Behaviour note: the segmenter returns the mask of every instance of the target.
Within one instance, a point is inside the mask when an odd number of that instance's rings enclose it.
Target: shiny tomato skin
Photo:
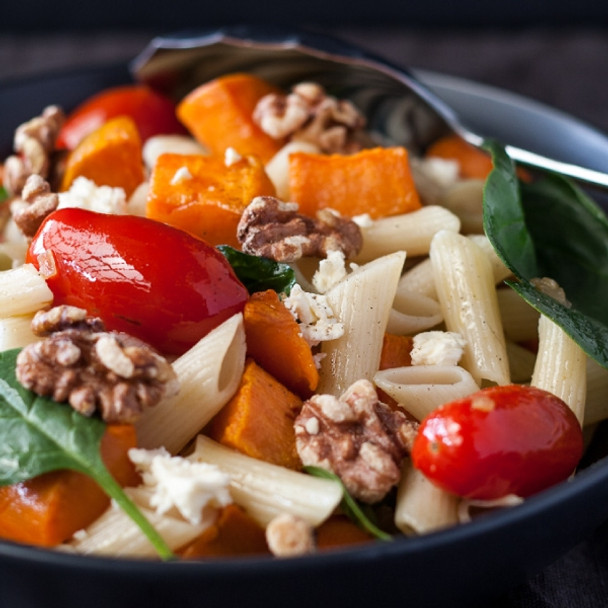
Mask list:
[[[108,329],[129,333],[147,342],[164,354],[182,354],[202,337],[229,317],[243,310],[248,293],[222,254],[204,241],[180,230],[150,219],[136,216],[103,214],[77,208],[66,208],[55,211],[48,216],[31,242],[26,259],[39,268],[39,256],[51,251],[56,271],[46,281],[54,295],[54,305],[67,304],[85,308],[90,314],[101,317]]]
[[[518,385],[508,385],[487,388],[466,397],[439,407],[422,421],[411,454],[414,466],[420,470],[434,483],[448,492],[472,499],[492,500],[510,494],[526,497],[564,480],[573,472],[581,457],[583,449],[582,432],[577,418],[563,401],[549,392],[533,387]]]
[[[176,117],[175,105],[170,99],[146,86],[139,84],[133,84],[109,88],[87,99],[67,116],[56,141],[56,148],[72,150],[87,135],[111,118],[123,115],[131,117],[137,125],[142,141],[146,141],[151,136],[163,134],[182,134],[186,132],[185,128]]]

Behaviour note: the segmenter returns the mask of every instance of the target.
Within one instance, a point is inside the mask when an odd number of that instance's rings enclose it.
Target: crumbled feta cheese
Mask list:
[[[440,187],[446,188],[457,182],[459,178],[460,167],[457,161],[436,157],[428,157],[419,160],[417,166],[424,175]]]
[[[189,170],[187,166],[182,166],[176,171],[170,182],[170,185],[176,185],[184,181],[192,179],[192,175]]]
[[[243,158],[234,148],[228,147],[225,151],[224,162],[226,167],[229,167],[238,162]]]
[[[290,312],[300,323],[300,328],[303,336],[311,346],[317,345],[319,342],[336,339],[342,336],[344,332],[344,326],[337,319],[325,296],[304,291],[297,283],[291,290],[290,295],[284,298],[283,302]]]
[[[327,257],[319,262],[319,267],[312,279],[313,286],[321,293],[325,293],[333,286],[346,277],[347,273],[345,265],[345,257],[343,251],[335,250],[328,253]]]
[[[411,354],[412,365],[456,365],[462,356],[466,342],[459,334],[454,332],[434,331],[420,333],[414,336]]]
[[[369,214],[366,213],[355,216],[351,218],[353,222],[357,224],[361,228],[367,228],[371,227],[374,223],[374,221]]]
[[[143,484],[154,491],[150,503],[159,513],[163,514],[175,507],[184,518],[194,524],[201,523],[205,507],[219,508],[233,502],[229,490],[229,476],[224,473],[215,465],[191,461],[181,457],[173,457],[163,448],[154,450],[136,449],[129,450],[129,457],[142,475]]]
[[[82,176],[75,179],[68,191],[59,193],[59,201],[58,208],[70,208],[74,207],[86,209],[100,213],[119,214],[127,214],[127,205],[125,192],[122,188],[106,186],[98,186],[92,181]]]

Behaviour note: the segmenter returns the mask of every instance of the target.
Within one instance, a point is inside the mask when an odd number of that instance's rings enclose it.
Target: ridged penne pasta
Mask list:
[[[387,331],[399,335],[409,335],[430,329],[443,321],[439,304],[436,300],[421,294],[401,289],[398,287],[388,321]]]
[[[150,449],[163,446],[173,454],[179,452],[222,407],[232,396],[238,387],[244,367],[246,348],[242,314],[233,316],[204,337],[194,346],[173,363],[180,385],[179,393],[173,397],[165,400],[147,411],[137,423],[138,441],[139,447]]]
[[[110,507],[96,520],[85,529],[76,533],[72,539],[61,548],[82,554],[103,555],[121,557],[158,558],[156,550],[138,526],[113,502]],[[142,513],[154,527],[171,550],[177,550],[193,540],[215,521],[215,512],[210,512],[207,518],[203,517],[201,523],[193,524],[177,515],[161,514],[150,508],[146,489],[132,488],[125,491]]]
[[[33,315],[22,315],[3,318],[0,318],[0,351],[23,347],[39,339],[32,331],[31,326]]]
[[[426,258],[406,271],[402,276],[400,280],[398,290],[402,289],[417,293],[437,300],[437,294],[433,275],[432,264],[429,258]]]
[[[357,268],[344,279],[325,294],[328,302],[337,318],[344,326],[344,335],[336,340],[324,342],[320,351],[326,356],[321,360],[320,381],[316,392],[340,395],[355,381],[363,378],[371,380],[379,365],[383,339],[405,258],[405,252],[398,252],[383,257]]]
[[[512,272],[505,266],[504,262],[500,259],[488,238],[483,234],[473,234],[468,236],[468,238],[481,248],[484,252],[491,265],[495,284],[499,284],[507,278],[512,276]]]
[[[435,233],[441,230],[450,230],[456,232],[460,229],[460,221],[454,214],[442,207],[431,205],[409,213],[377,219],[370,224],[361,226],[363,238],[363,247],[354,260],[359,263],[366,262],[397,251],[406,251],[408,258],[428,254],[431,241]]]
[[[242,507],[261,525],[265,527],[273,518],[282,513],[289,513],[302,518],[313,526],[317,526],[331,515],[342,499],[342,490],[340,485],[330,480],[315,477],[249,457],[219,444],[203,435],[198,435],[193,452],[187,459],[197,462],[203,462],[216,465],[219,469],[230,476],[230,491],[235,503]]]
[[[21,266],[0,272],[0,316],[5,317],[17,315],[27,315],[43,308],[51,303],[53,299],[53,294],[47,284],[32,264],[25,264]]]
[[[587,382],[586,377],[586,355],[578,345],[555,323],[543,314],[539,321],[538,329],[539,343],[536,361],[531,381],[532,385],[550,392],[561,398],[573,410],[582,426],[584,417]]]
[[[453,365],[444,366],[434,365],[417,365],[404,367],[381,370],[376,373],[373,380],[375,385],[395,400],[418,420],[421,420],[438,406],[478,391],[479,387],[472,377],[470,373],[461,367]]]
[[[412,466],[411,462],[408,458],[403,465],[403,471],[397,494],[395,513],[395,524],[405,535],[423,534],[456,524],[458,520],[458,510],[459,498],[442,490],[434,485],[419,471]]]
[[[464,236],[448,231],[440,231],[433,240],[430,253],[437,291],[447,329],[460,334],[467,341],[461,365],[470,372],[477,383],[486,380],[500,384],[507,384],[510,379],[504,334],[498,308],[492,268],[485,252],[476,243]]]
[[[601,366],[594,360],[588,357],[586,366],[587,384],[586,397],[584,415],[584,425],[587,426],[608,418],[608,399],[606,398],[608,394],[608,369]]]

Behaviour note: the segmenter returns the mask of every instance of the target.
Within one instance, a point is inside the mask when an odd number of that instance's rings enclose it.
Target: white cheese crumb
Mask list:
[[[411,354],[412,365],[457,365],[463,353],[466,342],[459,334],[454,332],[434,331],[420,333],[414,336]]]
[[[228,147],[225,151],[224,162],[226,167],[229,167],[239,162],[243,158],[233,147]]]
[[[193,524],[198,524],[202,521],[203,511],[206,507],[220,508],[232,502],[229,487],[230,478],[216,466],[207,463],[193,462],[181,457],[173,457],[163,448],[154,450],[136,449],[129,450],[129,457],[142,475],[143,484],[154,491],[150,503],[160,515],[175,507],[184,518]]]
[[[312,279],[313,286],[321,293],[326,293],[332,287],[346,277],[347,273],[345,265],[345,257],[343,252],[339,250],[334,250],[329,252],[326,258],[320,261],[319,266]]]
[[[336,339],[342,336],[344,332],[344,326],[337,319],[325,296],[304,291],[297,283],[291,290],[290,295],[284,298],[283,302],[287,308],[299,322],[302,335],[312,347],[320,343],[318,342]]]
[[[68,191],[59,193],[59,201],[58,208],[82,208],[101,213],[116,214],[125,214],[128,212],[125,192],[122,188],[106,186],[98,186],[92,181],[82,176],[75,179]]]
[[[176,171],[173,177],[170,182],[170,185],[176,185],[184,181],[192,179],[192,175],[189,170],[186,166],[182,166]]]

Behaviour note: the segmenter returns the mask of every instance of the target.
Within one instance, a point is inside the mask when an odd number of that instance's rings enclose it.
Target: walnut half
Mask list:
[[[374,386],[367,380],[359,380],[351,385],[339,398],[329,395],[315,395],[305,402],[295,423],[296,445],[299,456],[305,466],[317,466],[331,471],[338,475],[350,493],[363,502],[374,503],[382,499],[400,479],[402,462],[412,444],[417,428],[417,423],[413,422],[402,412],[393,410],[387,405],[379,401]]]
[[[133,423],[147,407],[153,407],[164,397],[177,392],[177,377],[171,365],[148,345],[129,335],[116,332],[106,332],[101,321],[87,316],[84,310],[73,307],[61,306],[35,314],[32,324],[33,331],[44,338],[23,348],[17,359],[16,375],[21,384],[39,395],[48,396],[59,402],[67,401],[74,409],[89,417],[98,411],[106,422]]]
[[[329,251],[341,250],[347,258],[353,257],[362,247],[362,236],[359,226],[354,222],[329,209],[320,209],[316,219],[297,213],[297,203],[286,203],[272,196],[258,196],[247,206],[242,215],[237,228],[237,236],[244,252],[254,255],[273,259],[280,262],[292,262],[306,256],[326,257]]]

